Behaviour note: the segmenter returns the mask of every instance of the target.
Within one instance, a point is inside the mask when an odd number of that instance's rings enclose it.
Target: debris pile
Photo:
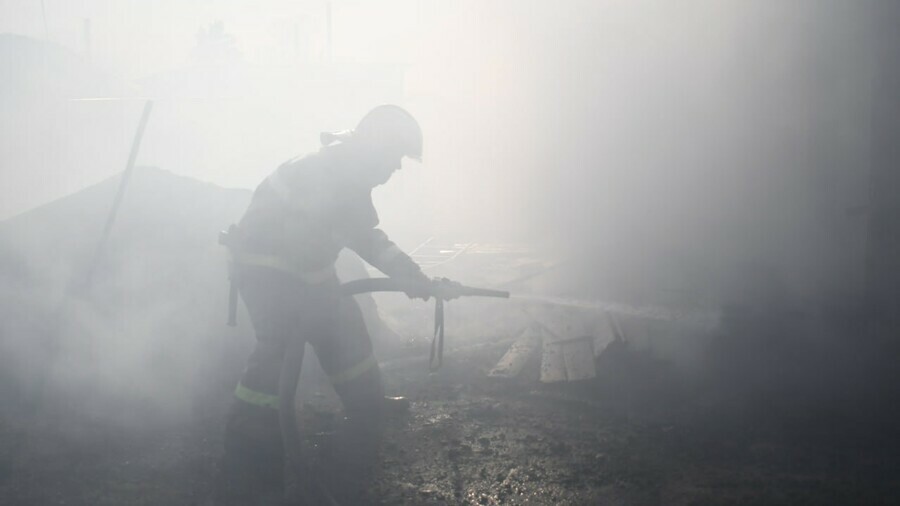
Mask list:
[[[0,373],[7,394],[25,403],[66,400],[76,409],[102,418],[187,417],[212,392],[233,384],[227,363],[239,372],[244,349],[249,344],[247,319],[241,329],[227,333],[222,325],[226,303],[225,255],[215,240],[217,232],[239,217],[249,200],[249,191],[225,189],[149,167],[138,167],[124,197],[110,240],[100,251],[97,244],[118,184],[118,176],[16,217],[0,224],[0,297],[3,301],[0,328]],[[87,270],[96,257],[98,266],[89,280]]]

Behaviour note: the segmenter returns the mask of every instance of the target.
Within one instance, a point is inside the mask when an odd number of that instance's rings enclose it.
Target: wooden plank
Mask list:
[[[543,348],[540,381],[544,383],[549,383],[563,381],[567,379],[566,373],[565,360],[563,355],[561,346],[554,342],[545,342]]]
[[[579,381],[596,377],[596,369],[592,337],[585,336],[574,339],[565,341],[560,344],[565,365],[566,377],[567,381]]]
[[[500,378],[513,378],[518,376],[530,359],[539,348],[541,341],[540,336],[532,332],[525,332],[522,337],[515,342],[501,359],[489,373],[489,377]]]
[[[541,382],[547,383],[563,381],[577,381],[589,379],[596,376],[596,370],[593,346],[593,338],[588,336],[571,339],[544,342],[541,370]]]

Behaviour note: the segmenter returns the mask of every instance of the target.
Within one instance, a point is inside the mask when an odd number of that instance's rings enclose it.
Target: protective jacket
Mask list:
[[[345,145],[324,146],[319,152],[285,162],[258,186],[247,211],[240,222],[238,244],[233,250],[235,264],[267,267],[286,272],[308,283],[316,284],[334,276],[334,264],[341,249],[350,248],[366,261],[391,277],[421,276],[420,268],[377,227],[379,219],[371,199],[371,189],[354,181],[342,170],[340,152]]]

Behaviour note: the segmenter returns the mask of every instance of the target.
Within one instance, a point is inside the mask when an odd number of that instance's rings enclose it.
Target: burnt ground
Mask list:
[[[627,360],[629,373],[615,372],[601,365],[599,378],[583,384],[541,385],[533,368],[512,382],[489,379],[486,374],[504,352],[509,342],[477,345],[448,351],[442,371],[428,375],[422,345],[382,365],[390,392],[408,396],[413,400],[409,413],[391,419],[385,438],[382,469],[370,495],[377,504],[407,504],[889,504],[900,492],[900,462],[894,426],[861,426],[857,420],[811,413],[787,416],[768,400],[730,400],[699,388],[649,358],[634,355]],[[221,441],[221,410],[211,407],[206,413],[199,410],[190,422],[141,430],[117,428],[103,421],[60,415],[37,419],[28,411],[7,409],[0,416],[0,505],[208,505]],[[327,425],[335,417],[331,393],[318,391],[308,385],[304,414]]]

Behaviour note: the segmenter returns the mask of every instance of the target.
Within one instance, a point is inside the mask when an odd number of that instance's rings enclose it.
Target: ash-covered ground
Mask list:
[[[510,340],[492,340],[449,350],[441,372],[427,374],[424,343],[405,345],[395,358],[382,364],[390,393],[410,396],[411,410],[390,419],[384,442],[382,464],[369,498],[376,504],[888,504],[900,490],[896,469],[900,464],[895,427],[855,426],[855,419],[809,414],[788,416],[763,400],[734,399],[731,403],[683,382],[675,372],[637,352],[622,358],[632,366],[626,374],[601,365],[596,379],[577,384],[540,385],[534,367],[512,382],[487,378],[487,373],[506,350]],[[0,498],[4,504],[127,505],[206,504],[211,495],[221,443],[224,398],[209,401],[209,411],[199,410],[191,422],[148,430],[116,429],[101,419],[36,419],[27,413],[4,411],[0,424]],[[340,415],[332,393],[322,380],[306,374],[301,412],[306,436],[312,447],[322,443]]]

